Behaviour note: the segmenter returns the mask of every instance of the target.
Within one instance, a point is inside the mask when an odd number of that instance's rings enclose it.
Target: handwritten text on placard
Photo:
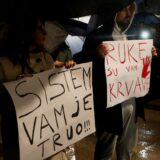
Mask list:
[[[20,155],[21,160],[37,160],[44,159],[60,151],[70,145],[76,142],[95,131],[94,118],[93,100],[92,85],[92,63],[85,63],[81,65],[77,65],[73,68],[67,70],[63,68],[64,69],[55,69],[40,73],[34,75],[31,79],[30,77],[19,80],[13,82],[5,83],[5,85],[11,96],[13,100],[16,110],[18,125],[19,133]]]
[[[106,55],[105,60],[105,67],[107,83],[107,107],[111,107],[128,99],[132,97],[141,97],[147,94],[149,89],[150,82],[151,60],[152,56],[151,53],[151,49],[153,45],[153,41],[151,40],[130,40],[126,41],[109,41],[103,42],[109,49],[109,54]]]

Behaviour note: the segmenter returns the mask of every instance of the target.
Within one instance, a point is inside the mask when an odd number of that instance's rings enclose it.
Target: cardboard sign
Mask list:
[[[64,149],[68,146],[76,142],[90,134],[95,132],[94,110],[93,105],[92,78],[92,63],[83,63],[85,64],[77,65],[70,69],[55,69],[49,70],[41,73],[35,74],[31,79],[30,77],[21,79],[16,81],[10,82],[4,84],[11,96],[13,100],[16,109],[16,113],[18,124],[19,135],[20,155],[20,160],[39,160],[44,159]]]
[[[147,94],[149,90],[150,83],[151,61],[152,56],[151,51],[153,44],[153,40],[131,40],[127,41],[108,41],[103,43],[108,47],[109,51],[109,52],[105,57],[105,68],[107,83],[107,107],[112,107],[117,104],[122,102],[132,97],[141,97]]]

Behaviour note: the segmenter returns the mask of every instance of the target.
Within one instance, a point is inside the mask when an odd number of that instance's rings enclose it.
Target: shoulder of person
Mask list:
[[[1,69],[10,68],[12,68],[14,65],[10,59],[6,56],[2,56],[1,58],[0,56],[0,65]]]
[[[3,81],[8,81],[15,80],[18,74],[20,74],[22,69],[21,70],[21,65],[19,64],[15,64],[6,56],[2,56],[4,57],[0,57],[0,80]]]

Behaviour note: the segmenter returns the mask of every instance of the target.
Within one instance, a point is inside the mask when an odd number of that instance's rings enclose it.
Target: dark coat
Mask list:
[[[96,53],[96,49],[98,45],[99,44],[103,41],[109,40],[109,41],[113,40],[112,35],[111,37],[112,30],[113,32],[114,19],[115,18],[111,17],[111,21],[103,25],[103,27],[99,28],[98,28],[89,34],[84,44],[83,50],[82,52],[75,55],[74,56],[74,60],[78,63],[80,63],[92,61],[93,63],[93,84],[94,102],[95,114],[96,130],[99,131],[106,131],[111,133],[120,135],[122,132],[123,128],[122,113],[122,109],[119,103],[118,105],[117,105],[113,107],[109,108],[106,109],[107,99],[106,79],[104,65],[104,59],[101,59]],[[128,39],[138,39],[137,34],[138,36],[138,26],[135,22],[135,19],[132,24],[132,25],[128,31]],[[140,116],[144,117],[144,109],[141,105],[140,107],[136,107],[136,111],[137,115],[142,115]]]

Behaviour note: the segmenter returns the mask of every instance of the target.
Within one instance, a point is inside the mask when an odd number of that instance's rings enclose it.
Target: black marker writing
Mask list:
[[[33,109],[30,111],[29,111],[26,113],[18,117],[20,118],[24,117],[30,114],[40,107],[41,105],[41,100],[39,96],[37,94],[33,93],[29,93],[21,94],[17,92],[19,91],[17,91],[19,86],[23,84],[24,83],[26,83],[26,81],[22,81],[16,85],[15,90],[15,91],[18,96],[23,98],[24,97],[30,95],[32,95],[38,98],[39,99],[39,103],[38,106],[37,106]]]

